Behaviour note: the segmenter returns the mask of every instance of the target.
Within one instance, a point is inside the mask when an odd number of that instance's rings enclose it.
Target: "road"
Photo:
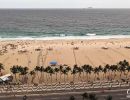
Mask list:
[[[71,95],[75,96],[76,99],[74,100],[82,100],[82,98],[81,94],[85,93],[83,92],[91,93],[95,93],[97,95],[98,99],[99,100],[105,100],[106,96],[110,95],[113,96],[113,100],[130,100],[130,97],[129,99],[127,98],[126,97],[127,93],[126,95],[127,88],[121,88],[123,89],[115,88],[117,89],[108,90],[104,90],[104,92],[101,92],[101,88],[99,91],[99,89],[91,91],[83,90],[76,91],[70,92],[53,93],[46,93],[38,95],[27,95],[28,99],[26,100],[69,100],[69,98]],[[0,97],[0,100],[23,100],[23,96],[21,95],[19,96],[15,96],[17,97],[12,96],[10,97],[8,96],[4,97]]]

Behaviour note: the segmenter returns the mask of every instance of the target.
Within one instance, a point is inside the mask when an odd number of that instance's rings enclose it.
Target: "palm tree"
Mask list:
[[[75,97],[74,96],[70,96],[69,100],[75,100]]]
[[[40,81],[40,77],[39,77],[38,73],[40,70],[40,68],[41,67],[37,66],[33,69],[35,70],[39,81]]]
[[[90,76],[93,70],[93,67],[89,65],[88,75],[89,74]],[[90,79],[90,78],[89,77],[89,79]]]
[[[88,93],[84,92],[86,93],[84,93],[81,95],[83,98],[83,100],[88,99],[89,96]]]
[[[102,72],[103,69],[101,65],[100,64],[98,68],[99,72]],[[99,75],[98,76],[99,78]]]
[[[57,73],[61,70],[59,68],[55,68],[54,70],[56,74],[56,84],[57,82]]]
[[[84,65],[82,66],[81,67],[83,71],[83,82],[84,80],[84,71],[85,73]]]
[[[10,69],[10,71],[14,74],[15,78],[16,83],[17,81],[17,79],[16,74],[19,73],[18,68],[17,70],[17,66],[13,65]]]
[[[73,83],[75,80],[75,74],[77,73],[75,69],[74,68],[71,72],[71,73],[73,76]]]
[[[71,70],[72,69],[68,66],[66,67],[67,73],[67,82],[69,80],[68,75],[68,74]]]
[[[50,66],[47,66],[44,70],[45,73],[46,71],[46,81],[47,83],[49,78],[48,77],[48,70],[50,70]]]
[[[124,72],[125,74],[126,67],[124,63],[123,62],[120,66],[120,63],[118,69],[120,72],[120,79],[122,79],[122,73]]]
[[[16,68],[18,72],[17,72],[19,76],[18,78],[20,82],[21,76],[20,72],[21,72],[23,68],[22,66],[18,66],[17,64]]]
[[[119,63],[117,64],[122,65],[123,63],[123,61],[119,61]]]
[[[108,73],[108,76],[110,76],[110,65],[108,63],[107,65],[105,65],[104,69],[105,67]],[[109,79],[108,78],[108,80],[109,80]]]
[[[127,70],[126,79],[128,77],[130,70],[130,66],[127,66],[126,69]]]
[[[34,83],[35,75],[36,74],[34,70],[33,70],[31,71],[30,72],[31,77],[32,75],[31,83]]]
[[[52,75],[56,72],[52,69],[54,68],[52,68],[49,66],[48,65],[47,73],[49,73],[51,77],[51,85],[52,83]]]
[[[78,72],[78,66],[76,65],[75,64],[71,72],[71,73],[73,76],[73,83],[75,80],[75,76]]]
[[[129,62],[125,60],[122,62],[127,66],[129,66]]]
[[[103,81],[105,77],[106,80],[106,77],[107,69],[105,68],[104,67],[102,71],[103,73]]]
[[[86,80],[88,81],[88,75],[91,74],[92,70],[93,70],[92,66],[88,65],[84,65],[83,67],[82,65],[83,73],[83,78],[84,76],[84,71],[86,73],[86,77],[87,79]]]
[[[18,73],[19,77],[19,81],[21,82],[20,78],[21,80],[21,76],[22,78],[23,79],[22,75],[23,77],[23,74],[21,74],[23,71],[24,70],[22,66],[17,66],[17,68],[19,75]]]
[[[23,75],[22,81],[23,83],[27,83],[28,79],[26,75],[27,75],[29,69],[27,68],[29,67],[22,67],[20,71],[20,74]]]
[[[61,82],[61,78],[63,67],[61,64],[59,68],[60,70],[60,84]]]
[[[114,70],[114,77],[113,79],[115,79],[116,73],[118,70],[118,66],[116,65],[111,65],[110,70],[111,68],[111,76],[113,76],[112,74]]]
[[[108,95],[105,100],[112,100],[112,96],[110,95]]]
[[[42,65],[39,69],[40,74],[41,72],[39,83],[43,82],[44,80],[44,70],[45,70],[43,66]]]
[[[4,70],[4,66],[1,62],[0,65],[0,73],[2,69],[3,70]]]
[[[67,69],[65,67],[62,71],[62,72],[64,75],[64,83],[66,83],[65,79],[65,75],[67,75]]]
[[[95,75],[94,80],[94,82],[97,77],[95,76],[100,74],[98,73],[100,72],[97,66],[96,68],[95,66],[94,70],[93,70]]]
[[[125,67],[124,76],[125,74],[127,79],[128,74],[130,70],[130,65],[128,61],[124,60],[123,63]],[[125,73],[127,70],[127,73],[126,74]]]
[[[83,73],[83,69],[80,67],[78,67],[78,71],[79,77],[78,75],[78,80],[82,79],[81,76],[82,71]]]

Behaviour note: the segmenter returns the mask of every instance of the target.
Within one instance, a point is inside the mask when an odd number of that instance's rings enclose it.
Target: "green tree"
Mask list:
[[[36,72],[38,79],[39,82],[40,80],[40,78],[38,73],[40,72],[40,67],[38,66],[37,65],[34,69]]]
[[[21,67],[21,70],[19,72],[21,73],[19,74],[23,76],[22,79],[22,83],[27,83],[28,79],[28,78],[27,74],[29,69],[27,68],[29,67]]]
[[[60,83],[61,81],[62,74],[63,66],[62,65],[59,66],[60,72]]]
[[[88,82],[88,75],[91,74],[92,70],[93,70],[92,66],[88,65],[87,66],[86,64],[82,66],[83,72],[83,78],[84,76],[84,71],[86,74],[86,79]]]
[[[34,70],[33,70],[31,71],[30,72],[31,77],[32,75],[31,83],[34,83],[35,75],[36,74]]]
[[[75,76],[78,72],[78,68],[77,65],[74,65],[73,69],[72,69],[71,73],[73,76],[73,82],[75,82]]]
[[[103,73],[103,80],[107,78],[106,77],[107,69],[105,68],[104,67],[102,71]]]
[[[51,78],[51,84],[52,82],[52,76],[55,72],[54,69],[49,66],[47,68],[47,74],[48,72]]]
[[[126,71],[127,69],[126,80],[128,76],[130,71],[130,66],[127,66]]]
[[[80,67],[78,67],[78,71],[79,77],[78,75],[78,80],[79,80],[83,79],[81,77],[81,75],[83,71],[84,70]]]
[[[70,66],[68,66],[66,67],[67,73],[66,72],[67,76],[67,82],[69,79],[68,75],[71,70]]]
[[[62,72],[64,75],[64,83],[66,83],[65,77],[67,74],[67,69],[65,67],[62,71]]]
[[[40,83],[44,81],[44,74],[45,70],[43,66],[42,65],[39,69],[40,74],[41,73],[40,77],[39,82]]]
[[[17,79],[16,74],[19,73],[18,68],[17,66],[13,65],[10,69],[11,73],[13,73],[15,77],[15,81],[17,82]]]
[[[99,71],[100,72],[98,68],[99,67],[95,67],[93,71],[94,71],[95,76],[94,77],[94,82],[95,80],[96,78],[97,80],[97,75],[99,75]]]
[[[56,75],[56,84],[57,82],[57,74],[59,73],[60,69],[59,68],[55,68],[54,70]]]

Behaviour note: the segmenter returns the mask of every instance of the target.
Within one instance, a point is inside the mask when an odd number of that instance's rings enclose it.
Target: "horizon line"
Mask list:
[[[53,9],[51,10],[56,9],[130,9],[130,8],[98,8],[92,7],[89,7],[85,8],[0,8],[1,9]]]

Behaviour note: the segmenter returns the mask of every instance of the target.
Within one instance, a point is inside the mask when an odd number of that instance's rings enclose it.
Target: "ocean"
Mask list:
[[[121,37],[119,38],[126,37],[130,37],[130,9],[1,9],[0,12],[0,39],[55,39],[74,38],[72,39],[79,38],[87,39],[100,38],[116,38]]]

